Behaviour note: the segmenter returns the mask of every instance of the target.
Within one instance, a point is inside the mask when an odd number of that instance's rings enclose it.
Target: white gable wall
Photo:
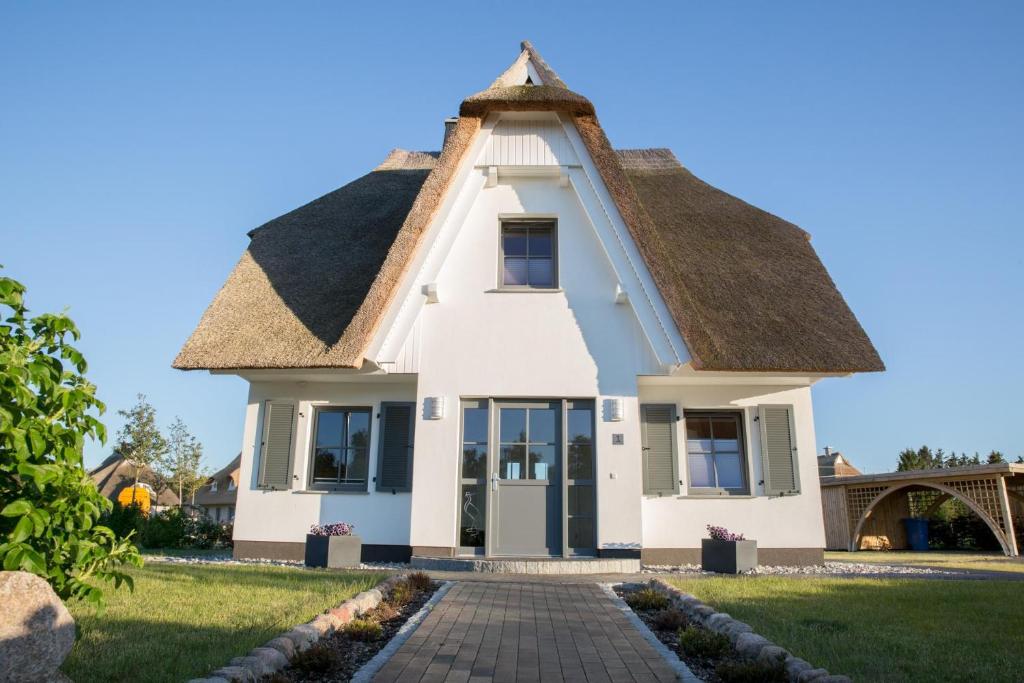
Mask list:
[[[440,302],[422,307],[418,391],[420,403],[428,396],[444,396],[449,407],[445,419],[418,423],[416,453],[414,472],[412,546],[453,547],[455,539],[457,486],[460,445],[459,400],[463,397],[567,397],[596,398],[599,417],[603,396],[625,396],[635,404],[637,374],[661,373],[661,368],[631,307],[614,303],[616,276],[575,191],[552,180],[515,177],[478,193],[436,278]],[[498,292],[499,217],[521,215],[557,216],[559,292]],[[626,432],[626,424],[605,422],[597,421],[598,458],[599,544],[639,546],[640,470],[625,463],[625,448],[611,446],[611,432]],[[638,434],[630,434],[627,443],[637,444]]]

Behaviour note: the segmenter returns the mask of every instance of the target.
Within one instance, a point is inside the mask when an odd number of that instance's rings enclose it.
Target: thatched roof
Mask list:
[[[173,364],[180,369],[359,368],[366,348],[484,116],[491,111],[528,110],[559,111],[570,115],[633,237],[687,345],[697,370],[842,372],[884,370],[880,358],[799,228],[702,182],[681,166],[667,149],[614,152],[587,99],[570,91],[528,42],[517,61],[486,90],[467,98],[441,154],[395,151],[371,173],[252,232],[250,246]],[[543,83],[521,86],[527,63],[531,64]]]
[[[114,453],[106,458],[101,464],[88,473],[102,495],[112,501],[116,502],[119,494],[123,489],[131,487],[134,483],[135,471],[133,466],[129,463],[118,453]],[[179,501],[177,495],[169,489],[163,489],[151,503],[156,505],[169,506],[177,505]],[[157,478],[151,469],[144,466],[139,473],[139,482],[154,488],[157,482]]]
[[[240,453],[224,467],[209,477],[206,484],[196,491],[194,504],[202,506],[221,505],[234,505],[237,497],[237,489],[239,481],[241,453]],[[212,490],[213,481],[217,483],[217,491]],[[228,482],[233,482],[235,488],[231,489]]]

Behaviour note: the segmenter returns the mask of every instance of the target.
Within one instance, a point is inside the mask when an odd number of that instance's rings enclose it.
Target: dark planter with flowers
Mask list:
[[[702,539],[702,570],[720,573],[735,574],[755,569],[758,565],[756,540],[745,540],[742,534],[733,534],[723,527],[707,526],[710,538]]]
[[[353,533],[354,526],[346,523],[337,523],[324,525],[313,525],[306,537],[305,550],[305,565],[309,567],[343,568],[350,567],[359,567],[361,559],[361,539]]]

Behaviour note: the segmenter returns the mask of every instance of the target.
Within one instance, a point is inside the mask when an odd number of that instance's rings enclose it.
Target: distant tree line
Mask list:
[[[924,445],[917,449],[907,448],[899,453],[897,471],[905,471],[961,467],[972,465],[1004,463],[1008,461],[1002,452],[993,450],[984,458],[977,452],[970,456],[963,452],[958,455],[955,451],[951,451],[947,454],[944,449],[939,448],[933,451],[929,446]],[[1024,463],[1024,456],[1018,456],[1015,463]]]

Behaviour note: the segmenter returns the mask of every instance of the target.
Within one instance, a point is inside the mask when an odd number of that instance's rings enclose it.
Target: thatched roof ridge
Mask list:
[[[120,491],[133,485],[135,478],[135,468],[119,454],[115,452],[107,458],[98,466],[87,473],[95,484],[101,495],[116,503]],[[177,495],[168,488],[160,492],[150,503],[167,506],[177,505],[179,501]],[[149,467],[142,467],[139,472],[139,483],[155,488],[157,482],[157,477]]]
[[[576,115],[594,114],[594,106],[587,98],[562,87],[543,85],[518,85],[516,86],[492,87],[466,98],[460,106],[460,116],[482,116],[491,111],[556,111]]]

